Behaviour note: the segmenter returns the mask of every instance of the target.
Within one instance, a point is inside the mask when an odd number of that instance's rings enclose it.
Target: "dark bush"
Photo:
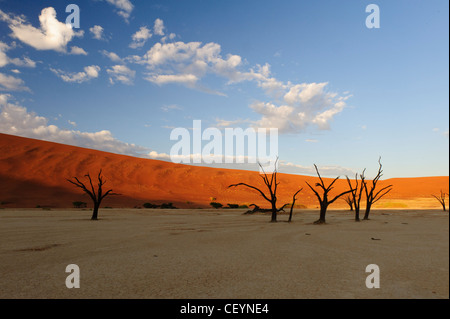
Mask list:
[[[144,203],[143,206],[145,208],[157,208],[161,206],[149,203]]]
[[[72,203],[75,209],[76,208],[85,208],[87,207],[87,203],[80,201],[76,201]]]
[[[211,202],[210,205],[215,208],[217,209],[222,207],[223,205],[221,203],[215,202]]]
[[[173,206],[173,203],[164,203],[159,206],[163,209],[175,209],[177,208]]]

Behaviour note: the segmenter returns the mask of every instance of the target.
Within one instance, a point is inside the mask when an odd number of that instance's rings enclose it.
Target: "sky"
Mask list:
[[[447,0],[419,1],[252,1],[185,1],[95,0],[73,1],[0,0],[0,132],[140,157],[167,160],[175,141],[170,139],[172,129],[179,127],[192,131],[194,120],[202,120],[202,130],[212,126],[224,132],[225,128],[278,128],[279,172],[314,175],[313,163],[317,165],[324,176],[352,175],[365,169],[369,178],[375,175],[381,155],[385,177],[449,176],[449,9]],[[368,28],[366,7],[373,3],[379,7],[379,28]],[[74,20],[65,21],[75,11],[66,9],[71,3],[79,7],[79,26]],[[241,167],[257,170],[254,164]]]

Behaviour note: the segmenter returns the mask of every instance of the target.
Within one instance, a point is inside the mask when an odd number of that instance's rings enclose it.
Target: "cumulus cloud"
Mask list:
[[[245,81],[252,81],[270,97],[277,101],[263,102],[258,100],[249,106],[260,118],[251,124],[255,127],[278,128],[280,133],[295,133],[300,132],[311,125],[321,130],[326,130],[330,128],[330,124],[334,117],[346,107],[346,101],[351,95],[341,95],[327,90],[328,82],[314,83],[294,83],[281,81],[272,76],[269,64],[257,65],[245,71],[242,56],[230,54],[223,56],[220,45],[214,42],[203,44],[199,42],[186,42],[179,41],[170,43],[155,43],[142,57],[134,56],[127,60],[146,66],[148,71],[144,79],[158,85],[164,85],[176,83],[214,94],[224,94],[207,88],[201,84],[201,80],[209,74],[213,74],[228,80],[228,84],[234,84]]]
[[[346,105],[345,101],[350,97],[348,96],[339,96],[335,93],[326,91],[325,88],[328,83],[304,83],[302,84],[292,85],[289,90],[284,96],[284,104],[280,105],[276,105],[272,103],[257,102],[252,104],[251,107],[254,111],[262,116],[260,120],[255,123],[258,127],[274,127],[278,128],[280,133],[294,133],[304,130],[308,125],[313,124],[318,128],[322,130],[329,129],[330,122],[336,114],[340,113]]]
[[[147,66],[148,73],[145,79],[149,81],[160,85],[172,83],[179,83],[202,90],[206,92],[217,94],[219,93],[195,84],[207,74],[213,74],[232,79],[238,77],[239,73],[236,69],[241,64],[242,60],[240,56],[234,55],[228,55],[224,58],[220,55],[221,49],[220,45],[215,43],[208,43],[203,45],[199,42],[193,42],[185,43],[180,41],[171,43],[157,43],[140,58],[134,58],[134,62]]]
[[[0,67],[2,67],[8,64],[9,63],[9,59],[5,52],[9,49],[9,46],[6,44],[0,41]]]
[[[108,58],[113,62],[118,62],[123,63],[123,61],[116,53],[104,50],[100,51],[104,56]]]
[[[71,49],[70,54],[77,55],[87,55],[87,52],[83,49],[79,47],[75,46],[72,46]]]
[[[5,43],[1,41],[0,42],[0,67],[2,67],[8,64],[12,64],[16,66],[25,67],[29,67],[33,68],[36,66],[36,62],[27,57],[22,58],[24,59],[16,58],[11,58],[7,56],[6,52],[11,49],[11,46],[10,46]]]
[[[134,5],[128,0],[106,0],[106,2],[114,6],[117,10],[117,14],[123,17],[127,23],[133,9]]]
[[[7,75],[5,74],[0,72],[0,91],[30,91],[30,89],[24,85],[24,81],[22,79],[14,77],[15,76]]]
[[[93,27],[89,28],[89,30],[91,33],[93,38],[99,40],[103,40],[103,31],[104,31],[103,27],[102,27],[98,25],[94,25]]]
[[[94,149],[121,154],[146,157],[150,150],[136,145],[123,142],[114,138],[111,132],[107,130],[103,130],[96,132],[83,132],[76,130],[72,130],[62,129],[54,125],[49,124],[47,118],[40,116],[33,112],[29,112],[25,107],[9,102],[11,96],[7,94],[0,94],[0,132],[2,133],[26,137],[55,142],[76,146]]]
[[[92,66],[88,66],[84,67],[84,71],[79,72],[75,73],[70,73],[57,69],[50,68],[52,69],[49,69],[64,81],[69,82],[82,83],[90,80],[91,79],[96,78],[99,76],[99,72],[101,69],[99,66],[95,65],[90,65]]]
[[[165,43],[165,42],[169,40],[173,40],[176,36],[176,34],[174,33],[170,33],[170,34],[165,36],[161,38],[161,42]]]
[[[128,68],[127,66],[123,65],[115,65],[108,69],[107,68],[107,72],[110,76],[110,83],[113,84],[117,82],[120,82],[124,84],[129,85],[133,84],[133,80],[135,76],[135,71]]]
[[[134,48],[134,49],[142,47],[146,42],[148,39],[152,37],[152,34],[149,29],[146,26],[142,26],[137,32],[132,35],[132,41],[129,46],[130,48]]]
[[[192,74],[180,74],[178,75],[151,75],[147,77],[145,77],[145,79],[156,84],[161,85],[169,83],[180,83],[188,86],[193,87],[198,80],[197,76],[196,76]]]
[[[164,30],[165,29],[164,24],[162,19],[157,18],[154,23],[154,27],[153,29],[155,34],[158,35],[163,36],[165,35]]]
[[[0,20],[5,21],[12,32],[11,36],[38,50],[53,50],[65,53],[67,52],[67,44],[75,37],[84,35],[82,31],[76,32],[73,30],[71,25],[57,20],[55,8],[49,7],[43,9],[39,15],[40,27],[38,28],[28,24],[23,16],[15,16],[7,14],[0,10]]]

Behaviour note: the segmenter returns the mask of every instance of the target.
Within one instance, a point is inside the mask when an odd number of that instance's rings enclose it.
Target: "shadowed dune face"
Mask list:
[[[267,206],[257,192],[243,187],[228,189],[227,186],[233,183],[243,182],[264,188],[262,180],[258,172],[190,166],[155,160],[132,157],[9,135],[0,134],[0,200],[4,207],[34,207],[38,205],[52,207],[71,207],[73,201],[85,201],[90,208],[90,198],[65,180],[75,176],[80,178],[88,172],[94,177],[101,168],[107,182],[104,188],[111,188],[120,195],[106,198],[101,206],[124,207],[140,206],[145,202],[159,203],[172,202],[177,207],[188,208],[208,207],[213,198],[224,205],[228,203]],[[441,189],[448,192],[449,184],[449,177],[427,177],[425,178],[396,178],[379,182],[379,187],[394,183],[394,190],[378,203],[379,207],[393,208],[414,207],[413,202],[422,201],[420,205],[428,208],[432,207],[439,208],[439,204],[430,194],[438,194]],[[318,206],[315,195],[306,187],[305,180],[311,184],[317,181],[317,177],[283,174],[279,174],[278,200],[280,205],[291,202],[293,193],[301,187],[305,188],[299,195],[296,204],[312,208]],[[348,187],[344,177],[336,183],[332,195],[344,191]],[[332,207],[348,207],[344,200],[338,200]]]

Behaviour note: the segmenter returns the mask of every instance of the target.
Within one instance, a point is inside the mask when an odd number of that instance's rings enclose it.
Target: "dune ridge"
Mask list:
[[[81,177],[88,172],[94,176],[101,168],[107,181],[106,187],[109,187],[121,195],[106,198],[102,206],[121,207],[135,207],[147,202],[157,203],[172,202],[176,206],[182,208],[206,208],[213,199],[225,205],[229,203],[266,205],[257,192],[244,188],[226,189],[229,184],[240,182],[263,186],[259,173],[250,171],[193,166],[116,154],[39,140],[4,134],[0,134],[0,201],[3,207],[32,207],[41,206],[65,208],[71,207],[73,201],[84,201],[90,204],[89,198],[65,180],[74,176]],[[448,192],[449,176],[440,177],[396,178],[380,181],[380,185],[394,184],[394,190],[376,204],[381,208],[433,208],[439,208],[439,203],[430,196],[438,193],[440,189]],[[300,187],[304,188],[297,202],[300,207],[316,208],[317,204],[314,194],[307,188],[305,181],[312,183],[318,181],[316,177],[287,174],[279,174],[280,183],[278,197],[280,205],[291,202],[293,193]],[[336,183],[335,193],[348,188],[347,183],[344,177]],[[342,199],[333,204],[333,208],[344,208],[348,206]]]

